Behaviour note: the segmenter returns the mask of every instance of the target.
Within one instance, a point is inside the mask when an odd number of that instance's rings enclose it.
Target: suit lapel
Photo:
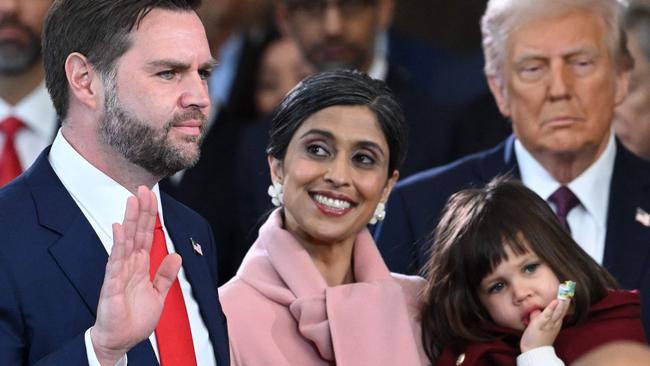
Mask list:
[[[79,212],[67,230],[55,244],[51,246],[49,250],[53,258],[75,288],[91,312],[95,317],[100,292],[104,276],[104,270],[108,256],[98,237],[84,216]]]
[[[38,214],[39,224],[60,234],[60,238],[50,246],[49,252],[75,288],[91,312],[96,315],[97,302],[103,280],[104,270],[108,256],[102,244],[89,223],[52,169],[47,159],[49,148],[39,158],[34,165],[34,169],[30,169],[27,183],[31,188]]]
[[[607,219],[607,229],[603,264],[618,280],[624,288],[642,288],[642,275],[647,269],[646,264],[650,258],[650,228],[643,225],[635,219],[637,208],[650,212],[650,164],[633,155],[620,144],[617,144],[617,152],[610,190],[609,205]]]

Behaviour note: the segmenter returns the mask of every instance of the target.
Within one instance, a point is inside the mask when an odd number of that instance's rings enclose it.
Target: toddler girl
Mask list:
[[[483,189],[470,189],[457,193],[449,199],[435,233],[431,257],[426,269],[427,286],[423,311],[423,339],[427,355],[439,365],[560,365],[569,363],[595,347],[616,340],[631,340],[646,343],[640,318],[640,300],[638,292],[618,290],[613,277],[577,245],[557,219],[545,201],[520,183],[497,177]],[[558,284],[568,280],[576,282],[575,295],[572,300],[558,300]]]

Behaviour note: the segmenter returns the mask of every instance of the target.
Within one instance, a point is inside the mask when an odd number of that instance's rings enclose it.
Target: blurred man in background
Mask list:
[[[627,98],[616,110],[616,117],[614,121],[614,125],[617,135],[623,144],[634,153],[646,159],[650,159],[650,0],[636,0],[631,2],[626,14],[626,25],[628,37],[628,46],[636,64],[631,74],[630,86]]]
[[[44,75],[41,52],[41,32],[45,15],[52,2],[51,0],[0,1],[0,188],[31,165],[43,148],[51,143],[58,125],[56,113],[44,84]]]

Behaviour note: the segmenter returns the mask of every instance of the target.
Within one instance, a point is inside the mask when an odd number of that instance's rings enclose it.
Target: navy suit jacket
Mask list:
[[[0,191],[0,321],[0,365],[88,365],[83,334],[94,322],[108,254],[88,221],[54,172],[48,160],[49,148],[43,152],[30,169]],[[229,365],[229,352],[225,318],[218,299],[216,284],[216,253],[211,231],[204,219],[183,205],[162,194],[161,200],[168,231],[183,262],[184,269],[210,336],[218,366]],[[128,365],[158,365],[153,349],[146,339],[128,352]],[[203,257],[194,253],[189,240],[190,236],[202,245]]]
[[[417,273],[428,260],[431,237],[445,203],[453,193],[466,188],[483,186],[497,175],[510,174],[519,179],[520,175],[514,151],[514,137],[512,136],[494,148],[465,158],[450,164],[422,172],[398,183],[391,195],[386,208],[387,217],[375,230],[375,237],[381,253],[391,271],[409,274]],[[650,334],[650,229],[635,220],[637,208],[650,212],[650,163],[634,155],[618,142],[610,191],[605,248],[603,264],[625,289],[640,289],[642,296],[642,313],[646,333]]]

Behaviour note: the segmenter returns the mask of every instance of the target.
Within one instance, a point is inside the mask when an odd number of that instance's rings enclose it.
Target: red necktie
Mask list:
[[[581,202],[579,200],[575,195],[569,188],[565,186],[560,186],[554,193],[549,196],[548,200],[555,204],[556,208],[556,215],[565,228],[567,228],[568,232],[571,233],[571,230],[568,223],[567,218],[568,213]]]
[[[192,365],[196,365],[195,351],[193,346],[191,330],[183,296],[178,279],[176,279],[172,285],[165,300],[161,317],[155,330],[161,366]],[[161,262],[168,254],[165,237],[159,217],[157,217],[154,232],[154,236],[150,256],[150,274],[152,281]]]
[[[1,187],[8,183],[23,172],[15,147],[15,134],[23,127],[23,123],[15,117],[8,117],[0,123],[0,132],[4,135],[5,139],[4,146],[0,155],[0,187]]]

